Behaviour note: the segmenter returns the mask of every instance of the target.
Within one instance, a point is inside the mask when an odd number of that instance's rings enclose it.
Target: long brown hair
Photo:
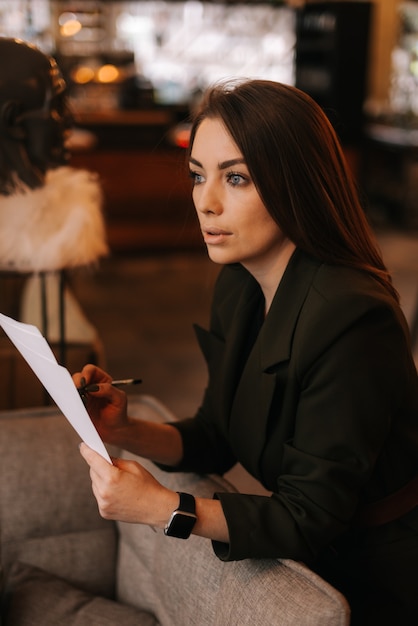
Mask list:
[[[266,80],[249,80],[242,82],[227,82],[216,85],[206,92],[193,121],[189,147],[190,152],[198,126],[206,118],[220,118],[243,155],[254,183],[265,206],[284,234],[302,250],[326,263],[350,267],[368,272],[384,285],[395,298],[399,299],[359,200],[357,190],[335,131],[320,107],[305,93],[291,86]]]

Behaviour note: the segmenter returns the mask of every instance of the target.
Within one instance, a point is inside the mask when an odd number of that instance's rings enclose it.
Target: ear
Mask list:
[[[10,100],[5,102],[1,107],[0,112],[0,132],[4,133],[11,138],[17,140],[21,141],[25,138],[26,134],[24,129],[19,122],[20,106],[18,102]]]

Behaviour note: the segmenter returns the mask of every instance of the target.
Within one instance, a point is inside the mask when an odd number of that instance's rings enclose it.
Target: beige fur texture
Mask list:
[[[92,264],[108,252],[102,208],[102,196],[101,189],[97,176],[93,173],[68,167],[61,167],[47,173],[45,184],[42,188],[32,190],[27,188],[11,196],[0,196],[0,269],[25,272],[50,271]]]

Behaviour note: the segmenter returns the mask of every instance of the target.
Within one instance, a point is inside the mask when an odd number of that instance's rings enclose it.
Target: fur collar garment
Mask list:
[[[67,167],[61,167],[47,172],[44,186],[37,189],[24,188],[11,196],[0,196],[0,270],[6,271],[29,272],[51,271],[87,265],[91,264],[108,253],[104,221],[102,211],[102,194],[97,175],[91,172]]]

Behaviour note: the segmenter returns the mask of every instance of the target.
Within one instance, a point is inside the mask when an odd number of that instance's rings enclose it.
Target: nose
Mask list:
[[[215,184],[205,181],[205,182],[194,187],[193,192],[193,199],[195,206],[197,212],[205,215],[212,214],[219,215],[223,210],[223,205],[221,196]]]

